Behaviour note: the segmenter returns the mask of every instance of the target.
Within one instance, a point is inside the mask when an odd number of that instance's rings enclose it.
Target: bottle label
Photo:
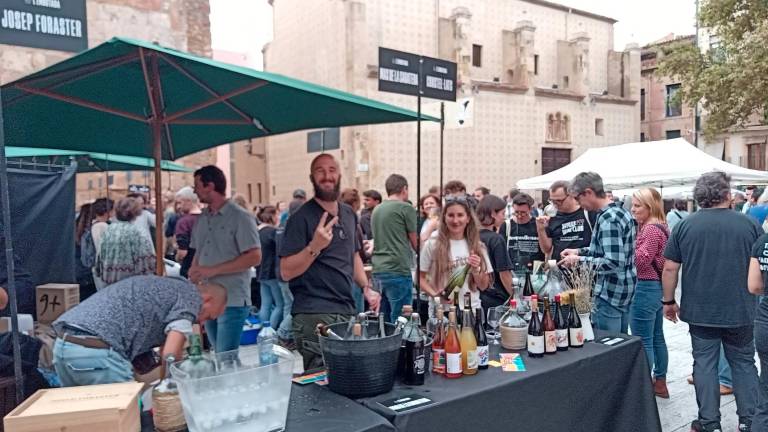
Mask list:
[[[414,375],[424,375],[425,371],[425,355],[421,354],[415,357],[413,367]]]
[[[477,369],[478,367],[478,358],[477,351],[475,350],[471,350],[467,351],[467,369]]]
[[[478,346],[477,348],[477,352],[478,366],[487,366],[489,361],[489,348],[486,344],[485,346]]]
[[[559,329],[555,331],[556,335],[556,346],[559,347],[569,347],[568,330],[566,329]]]
[[[540,354],[544,353],[545,347],[544,336],[536,336],[528,335],[527,342],[528,340],[528,351],[534,354]]]
[[[457,374],[462,373],[461,353],[446,353],[446,373],[451,374]]]
[[[432,368],[435,373],[439,373],[441,374],[445,373],[446,368],[446,364],[445,351],[442,349],[433,349],[432,356]]]
[[[583,330],[580,328],[569,328],[570,346],[583,346],[584,342]]]
[[[555,331],[545,331],[545,352],[553,352],[557,351],[557,340]]]

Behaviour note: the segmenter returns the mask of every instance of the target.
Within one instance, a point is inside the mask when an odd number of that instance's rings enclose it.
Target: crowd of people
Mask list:
[[[615,334],[628,332],[641,337],[657,397],[670,398],[666,383],[668,355],[663,329],[663,317],[676,322],[678,317],[689,324],[694,358],[692,381],[700,409],[692,431],[720,431],[719,395],[736,393],[740,431],[765,431],[768,424],[768,379],[759,380],[754,360],[756,345],[764,371],[768,364],[768,305],[759,304],[768,276],[768,237],[763,229],[768,207],[757,188],[747,187],[743,201],[732,189],[727,175],[717,172],[702,175],[694,189],[695,212],[689,214],[689,203],[678,199],[666,210],[661,194],[653,188],[640,188],[622,202],[610,194],[597,173],[587,172],[553,183],[547,192],[547,203],[536,204],[532,195],[513,189],[501,198],[482,185],[471,192],[458,179],[432,189],[413,204],[407,178],[395,173],[386,178],[383,193],[341,188],[341,171],[333,155],[323,154],[312,160],[309,173],[314,195],[297,188],[290,201],[248,209],[225,196],[226,179],[220,169],[209,165],[195,172],[195,185],[179,190],[165,212],[166,237],[174,246],[165,252],[182,264],[181,279],[174,282],[151,275],[154,269],[153,216],[142,196],[127,196],[116,203],[104,198],[82,206],[77,225],[79,275],[86,286],[92,277],[94,290],[82,292],[93,297],[62,316],[55,325],[60,332],[55,357],[62,366],[85,350],[94,349],[91,337],[112,348],[126,361],[133,361],[150,341],[179,351],[185,335],[191,323],[205,316],[205,330],[213,348],[220,353],[238,348],[243,322],[256,302],[260,319],[277,330],[280,345],[300,351],[307,369],[322,364],[315,327],[348,320],[350,315],[371,309],[394,323],[405,305],[416,305],[416,296],[447,304],[469,293],[471,308],[493,308],[520,294],[516,283],[538,262],[556,262],[560,267],[587,266],[596,273],[592,319],[596,328]],[[163,327],[104,329],[93,323],[95,311],[112,311],[118,304],[127,312],[163,323]],[[142,297],[170,288],[187,294],[174,296],[155,294],[159,302],[151,307],[140,302],[126,306],[126,297],[116,291],[142,290]],[[71,367],[65,380],[74,385],[92,382],[74,376]],[[252,293],[251,270],[257,268],[258,291]],[[452,285],[458,271],[467,273],[460,286]]]

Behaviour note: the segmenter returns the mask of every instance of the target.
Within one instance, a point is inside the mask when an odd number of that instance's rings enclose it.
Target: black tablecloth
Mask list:
[[[467,376],[457,379],[447,379],[438,375],[429,375],[424,386],[413,387],[397,384],[391,392],[376,397],[363,399],[359,402],[385,417],[400,431],[490,431],[504,429],[524,431],[613,432],[661,432],[661,427],[646,358],[639,338],[633,338],[614,347],[589,342],[581,349],[575,349],[538,359],[533,359],[522,353],[527,372],[504,372],[499,368],[490,367],[474,376]],[[431,399],[434,404],[399,413],[387,408],[377,402],[414,394]],[[492,350],[491,359],[498,359],[498,351]]]
[[[355,402],[345,397],[336,394],[324,387],[313,384],[304,385],[292,384],[291,397],[289,404],[286,427],[286,432],[384,432],[396,430],[386,419]],[[148,413],[143,413],[142,418],[142,432],[148,432],[154,431],[152,419]]]

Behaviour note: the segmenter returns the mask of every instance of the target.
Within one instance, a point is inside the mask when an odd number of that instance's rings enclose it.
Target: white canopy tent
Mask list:
[[[547,189],[554,182],[560,180],[570,180],[580,172],[591,171],[600,174],[607,189],[622,189],[653,186],[659,188],[693,185],[702,174],[713,171],[722,171],[732,176],[733,184],[768,184],[768,172],[744,168],[718,159],[696,148],[680,137],[676,139],[633,143],[590,149],[566,166],[546,174],[518,181],[517,188],[524,190]]]

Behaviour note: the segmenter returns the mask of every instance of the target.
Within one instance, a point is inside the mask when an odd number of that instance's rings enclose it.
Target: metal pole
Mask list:
[[[15,281],[12,236],[7,169],[7,162],[5,154],[5,146],[4,123],[2,107],[2,92],[0,91],[0,202],[2,208],[2,219],[5,242],[5,251],[7,278],[7,285],[10,307],[13,357],[16,397],[17,404],[21,404],[24,398],[23,373],[22,375],[18,319],[17,297]]]
[[[422,79],[423,58],[419,57],[418,89],[417,96],[417,167],[416,190],[416,202],[418,203],[421,191],[420,187],[421,179],[421,111]],[[420,249],[421,245],[420,236],[420,229],[417,227],[416,269],[417,267],[416,276],[417,300],[417,310],[421,311],[421,295],[420,272]]]
[[[698,148],[698,135],[699,117],[698,100],[694,105],[694,146]],[[699,32],[699,0],[696,0],[695,5],[696,9],[695,26],[695,35],[694,39],[697,52],[700,52],[699,45],[698,46],[699,38],[698,40]]]
[[[439,160],[439,191],[442,191],[443,184],[444,178],[443,179],[444,169],[444,137],[445,115],[445,103],[441,101],[440,124],[440,137]]]

